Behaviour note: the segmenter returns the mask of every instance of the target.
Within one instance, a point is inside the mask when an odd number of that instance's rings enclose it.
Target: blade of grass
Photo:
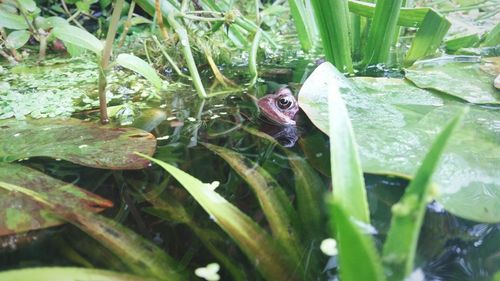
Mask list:
[[[70,267],[40,267],[38,268],[28,268],[11,270],[0,272],[0,280],[5,281],[35,280],[40,281],[51,281],[55,280],[74,281],[92,280],[109,281],[151,281],[154,279],[147,279],[140,277],[121,273],[107,270],[94,269]]]
[[[361,167],[354,135],[351,123],[348,114],[346,106],[341,96],[341,90],[340,85],[335,79],[339,74],[332,64],[326,63],[322,63],[313,73],[303,86],[307,90],[308,83],[326,83],[325,91],[328,91],[329,114],[330,156],[333,191],[333,195],[335,199],[342,203],[344,209],[356,219],[365,223],[369,223],[369,213],[363,174]]]
[[[271,237],[250,218],[216,192],[215,193],[213,184],[204,183],[181,170],[173,166],[159,160],[137,153],[141,156],[154,162],[159,165],[172,175],[194,198],[226,233],[235,241],[250,260],[254,262],[256,267],[267,280],[298,280],[295,274],[295,264],[291,261],[290,256],[284,254],[283,250],[280,246],[276,244],[276,240]]]
[[[430,8],[422,7],[424,8],[401,8],[397,21],[397,25],[409,27],[418,27],[423,21]],[[349,5],[349,11],[355,14],[369,18],[373,18],[375,13],[375,4],[354,0],[349,0],[348,7]]]
[[[349,216],[348,212],[338,200],[334,199],[332,206],[332,212],[337,235],[339,258],[340,280],[347,281],[358,281],[362,280],[381,281],[385,280],[382,264],[376,250],[372,238],[365,233],[363,233],[355,219]]]
[[[148,277],[152,277],[158,280],[186,280],[186,276],[181,273],[176,262],[161,249],[154,244],[146,240],[131,230],[116,222],[99,215],[96,215],[83,209],[77,209],[68,201],[58,200],[43,193],[34,191],[24,187],[0,181],[0,187],[12,192],[18,192],[41,204],[44,208],[79,228],[100,242],[119,257],[136,274]]]
[[[429,10],[418,30],[405,59],[405,65],[410,65],[417,60],[426,56],[433,55],[439,47],[451,24],[446,18],[433,10]]]
[[[378,0],[376,6],[372,24],[369,31],[363,62],[364,65],[372,65],[380,63],[388,64],[390,49],[397,26],[397,22],[402,3],[402,0]]]
[[[192,53],[188,35],[186,30],[184,26],[176,20],[174,16],[174,12],[171,12],[167,18],[169,23],[175,31],[179,37],[179,40],[182,47],[183,52],[192,80],[199,97],[202,98],[206,98],[208,97],[202,82]]]
[[[333,64],[344,73],[353,73],[353,68],[351,54],[351,50],[349,34],[349,17],[347,0],[312,0],[313,7],[315,16],[319,29],[324,52],[327,60]]]
[[[248,62],[249,72],[251,76],[250,87],[254,85],[257,81],[258,77],[257,60],[257,55],[260,41],[261,37],[261,33],[260,29],[258,29],[254,36],[254,38],[249,53],[249,57]]]
[[[400,201],[391,208],[393,214],[389,231],[383,250],[383,261],[386,269],[386,273],[390,280],[402,280],[412,272],[418,239],[425,212],[425,207],[427,203],[431,198],[431,182],[432,176],[438,165],[442,154],[453,132],[458,126],[467,110],[466,109],[451,120],[436,138],[430,149],[426,155],[414,178],[409,185]]]
[[[247,132],[251,134],[264,139],[275,145],[283,151],[286,155],[294,174],[297,205],[298,214],[301,219],[301,229],[306,232],[309,239],[306,241],[312,241],[324,236],[324,231],[323,212],[324,206],[323,193],[327,190],[322,188],[325,184],[319,175],[303,157],[301,157],[290,150],[282,146],[272,137],[253,128],[244,126],[243,129]]]
[[[298,38],[301,44],[302,50],[307,52],[312,48],[313,44],[313,37],[314,35],[312,27],[309,26],[310,21],[308,21],[308,17],[303,0],[288,0],[289,5],[291,14],[295,25]]]
[[[205,143],[204,146],[214,152],[222,158],[247,182],[254,192],[264,213],[275,238],[280,242],[287,251],[291,259],[298,263],[300,259],[302,248],[299,243],[300,235],[296,224],[297,220],[297,216],[293,208],[284,191],[269,173],[261,167],[237,153],[228,149],[210,144]]]

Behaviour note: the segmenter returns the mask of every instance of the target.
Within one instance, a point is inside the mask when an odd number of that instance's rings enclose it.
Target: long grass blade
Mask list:
[[[409,27],[418,27],[423,21],[430,8],[423,7],[421,8],[401,8],[397,21],[397,25]],[[353,0],[349,0],[348,7],[349,5],[349,11],[355,14],[369,18],[373,18],[375,13],[375,5],[371,3],[367,3],[362,1]]]
[[[391,226],[383,250],[383,261],[386,268],[386,273],[390,280],[402,280],[411,273],[413,266],[418,239],[425,212],[425,207],[431,196],[431,182],[432,176],[438,165],[442,154],[453,132],[462,121],[465,111],[452,119],[437,137],[423,161],[414,178],[409,185],[400,201],[392,207],[393,216],[391,222]]]
[[[49,197],[43,193],[34,191],[24,187],[0,181],[0,187],[9,191],[18,192],[41,204],[45,208],[52,213],[62,218],[81,229],[88,234],[101,243],[115,254],[136,274],[148,277],[152,277],[158,280],[186,280],[186,276],[181,272],[177,263],[162,250],[152,243],[144,239],[134,232],[120,224],[114,221],[82,209],[75,209],[70,202],[59,200],[53,197]]]
[[[365,223],[369,223],[369,212],[363,175],[357,150],[357,147],[351,123],[348,114],[346,106],[341,96],[341,90],[335,76],[338,72],[330,63],[324,63],[320,65],[302,87],[307,89],[309,83],[318,83],[323,80],[326,85],[323,90],[328,91],[329,115],[330,149],[333,192],[333,195],[354,218]]]
[[[327,60],[336,66],[342,73],[353,73],[353,67],[351,55],[351,50],[349,34],[349,26],[350,22],[349,17],[347,0],[311,0],[315,16],[319,29],[324,52]]]
[[[389,61],[389,55],[391,46],[397,26],[397,22],[402,3],[402,0],[378,0],[376,6],[372,24],[369,32],[363,60],[364,65],[372,65],[380,63],[385,63],[386,65]]]
[[[159,160],[154,159],[142,154],[137,154],[154,162],[159,165],[172,175],[194,198],[224,231],[234,240],[262,274],[266,280],[297,280],[294,262],[291,261],[290,256],[284,254],[282,248],[276,244],[274,239],[270,236],[250,218],[216,192],[215,193],[213,184],[204,183],[181,170],[173,166]]]
[[[208,148],[224,159],[249,185],[254,192],[268,221],[274,236],[283,246],[294,261],[298,262],[301,254],[300,237],[296,223],[298,218],[293,208],[284,191],[270,174],[266,170],[235,152],[228,149],[210,144],[203,144]]]
[[[379,281],[385,280],[382,264],[376,250],[374,243],[370,236],[362,231],[362,229],[355,219],[349,216],[346,210],[342,206],[338,200],[334,199],[332,211],[336,230],[338,246],[339,256],[340,280],[345,281],[358,281],[362,280]]]
[[[295,25],[298,38],[301,44],[302,50],[307,52],[312,48],[314,39],[314,29],[310,26],[310,22],[303,0],[288,0],[289,5],[291,14]]]
[[[89,281],[93,280],[108,281],[151,281],[154,279],[146,279],[141,277],[105,270],[71,267],[41,267],[37,268],[28,268],[4,271],[0,273],[0,280],[5,281],[19,281],[26,280],[49,281],[57,280],[62,281]]]
[[[417,60],[423,57],[431,55],[435,53],[449,29],[451,24],[446,18],[433,10],[429,10],[420,26],[405,59],[405,64],[410,65]]]

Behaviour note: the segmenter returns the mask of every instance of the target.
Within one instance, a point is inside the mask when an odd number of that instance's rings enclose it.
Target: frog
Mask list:
[[[299,106],[297,101],[293,95],[291,90],[287,87],[281,87],[273,93],[267,95],[259,99],[257,103],[260,110],[263,115],[273,123],[282,126],[296,126],[295,116],[299,110]]]

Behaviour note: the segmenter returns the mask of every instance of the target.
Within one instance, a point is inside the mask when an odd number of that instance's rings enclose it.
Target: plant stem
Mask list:
[[[160,0],[155,0],[155,11],[156,15],[157,23],[160,29],[163,39],[164,39],[166,43],[169,39],[168,31],[167,31],[165,26],[164,26],[162,13],[161,8],[161,4]]]
[[[191,49],[186,29],[178,22],[176,20],[174,16],[174,12],[170,12],[167,18],[169,23],[173,28],[178,35],[183,49],[183,53],[190,73],[192,79],[195,87],[200,98],[206,98],[208,97],[205,90],[200,77]]]
[[[114,7],[113,11],[110,26],[107,35],[104,49],[102,54],[99,75],[99,86],[98,93],[99,91],[100,114],[101,123],[105,124],[109,123],[109,118],[107,112],[107,108],[106,95],[105,91],[107,83],[106,78],[106,74],[109,63],[114,40],[116,33],[120,16],[121,11],[125,0],[117,0]]]
[[[261,36],[261,32],[260,28],[258,28],[256,33],[252,44],[249,56],[249,63],[248,61],[249,67],[249,71],[252,76],[251,83],[250,81],[250,86],[254,86],[256,82],[258,77],[257,64],[257,53]]]
[[[161,44],[156,36],[152,36],[153,39],[157,46],[170,64],[176,73],[180,76],[188,79],[191,80],[191,77],[182,73],[182,72],[178,67],[175,62],[168,54],[165,49]]]
[[[131,25],[131,20],[135,6],[135,1],[132,1],[128,12],[127,19],[124,25],[124,29],[122,33],[121,37],[118,44],[118,48],[119,48],[123,45],[126,38],[126,36]]]

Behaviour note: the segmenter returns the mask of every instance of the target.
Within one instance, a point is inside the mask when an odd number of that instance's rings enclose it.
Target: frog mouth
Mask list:
[[[284,126],[296,125],[296,121],[292,119],[288,116],[279,111],[275,111],[269,112],[262,111],[263,115],[273,124]]]

